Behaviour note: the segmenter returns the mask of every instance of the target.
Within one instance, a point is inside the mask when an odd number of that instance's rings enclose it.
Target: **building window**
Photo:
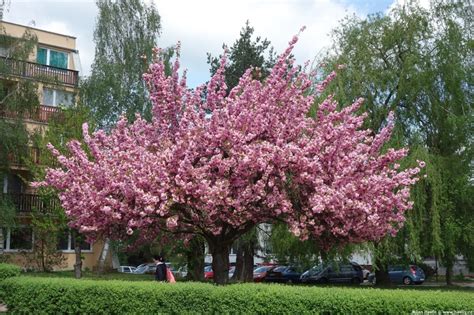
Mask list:
[[[6,228],[2,229],[4,234],[4,251],[16,251],[33,250],[33,233],[31,227],[17,227],[15,228]]]
[[[47,88],[43,88],[43,105],[54,106],[61,106],[70,107],[74,105],[74,95],[73,93],[60,90],[53,89]]]
[[[68,252],[69,251],[74,251],[75,247],[75,241],[73,237],[72,236],[71,230],[67,229],[63,231],[59,234],[57,249],[59,250]],[[82,241],[80,245],[82,251],[92,251],[92,246],[91,244],[84,241]]]
[[[2,44],[0,44],[0,57],[9,57],[10,55],[10,49],[9,47]]]
[[[70,250],[70,231],[68,230],[64,230],[60,232],[58,239],[57,249],[60,250],[67,251],[65,250]]]
[[[64,69],[67,69],[68,65],[68,53],[41,47],[38,47],[37,52],[37,63],[56,67]]]

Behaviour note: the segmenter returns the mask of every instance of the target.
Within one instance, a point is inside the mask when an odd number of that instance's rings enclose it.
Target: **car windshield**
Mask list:
[[[309,271],[309,274],[313,275],[316,274],[321,273],[319,272],[323,271],[324,267],[323,265],[313,266]]]
[[[145,271],[148,267],[145,265],[141,265],[134,270],[137,272],[141,272]]]
[[[272,268],[268,266],[262,266],[264,267],[260,267],[254,270],[254,273],[260,273],[268,271],[268,270]]]
[[[212,270],[212,266],[206,266],[204,269],[205,272],[211,272]]]
[[[280,266],[276,268],[272,271],[278,272],[282,272],[288,267],[284,266]]]

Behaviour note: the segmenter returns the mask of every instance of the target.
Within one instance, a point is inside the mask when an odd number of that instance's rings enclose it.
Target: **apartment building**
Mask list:
[[[11,38],[21,38],[27,30],[35,34],[37,38],[37,47],[33,48],[27,60],[16,60],[11,57],[10,48],[6,42],[0,44],[0,63],[4,66],[0,67],[0,78],[3,88],[13,88],[23,80],[33,80],[37,89],[37,95],[40,105],[33,109],[21,114],[21,119],[29,133],[37,132],[42,133],[48,128],[48,124],[52,118],[61,115],[61,108],[75,106],[77,99],[80,63],[75,37],[60,34],[3,21],[0,21],[0,29]],[[47,202],[41,199],[29,185],[27,181],[33,179],[23,160],[14,159],[10,161],[10,170],[7,175],[0,179],[1,196],[9,198],[16,209],[16,227],[0,227],[3,238],[3,249],[0,245],[0,255],[5,255],[9,262],[15,263],[26,268],[30,268],[27,254],[33,251],[35,238],[31,223],[31,216],[33,207],[41,213],[47,212],[48,208],[58,206],[58,199],[53,199]],[[75,259],[74,250],[74,241],[70,231],[66,230],[58,236],[57,249],[64,256],[64,263],[55,269],[73,269]],[[81,246],[83,255],[83,268],[95,269],[103,246],[103,241],[90,244],[83,242]],[[28,159],[34,163],[41,164],[40,151],[44,149],[35,147],[30,143],[23,144],[28,147],[29,155]],[[0,102],[0,116],[4,119],[10,119],[19,118],[17,113],[3,109]],[[109,265],[112,258],[107,257]]]

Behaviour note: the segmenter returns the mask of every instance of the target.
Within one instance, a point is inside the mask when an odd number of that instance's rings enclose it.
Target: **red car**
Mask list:
[[[214,273],[211,265],[204,267],[204,277],[206,280],[210,280],[213,279]],[[229,278],[231,278],[232,277],[235,270],[235,266],[231,266],[229,269]]]
[[[267,266],[262,266],[255,269],[253,273],[253,278],[254,282],[262,282],[265,278],[267,274],[267,272],[273,270],[276,266],[269,265]]]
[[[204,269],[204,277],[206,280],[210,280],[213,279],[213,271],[212,266],[206,266]]]

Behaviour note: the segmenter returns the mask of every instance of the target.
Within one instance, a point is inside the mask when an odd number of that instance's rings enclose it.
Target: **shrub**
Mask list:
[[[2,281],[7,278],[14,277],[20,275],[21,269],[21,268],[15,265],[3,263],[0,263],[0,281]]]
[[[130,313],[137,314],[170,313],[313,313],[319,312],[365,314],[393,314],[408,313],[414,310],[424,311],[431,310],[441,311],[474,310],[474,294],[470,292],[455,292],[431,290],[427,291],[392,289],[385,290],[370,288],[314,287],[256,284],[239,284],[220,287],[203,283],[178,283],[173,285],[164,283],[146,282],[110,281],[28,277],[27,276],[8,279],[0,283],[0,290],[6,293],[3,299],[12,313],[62,313],[115,314]]]

